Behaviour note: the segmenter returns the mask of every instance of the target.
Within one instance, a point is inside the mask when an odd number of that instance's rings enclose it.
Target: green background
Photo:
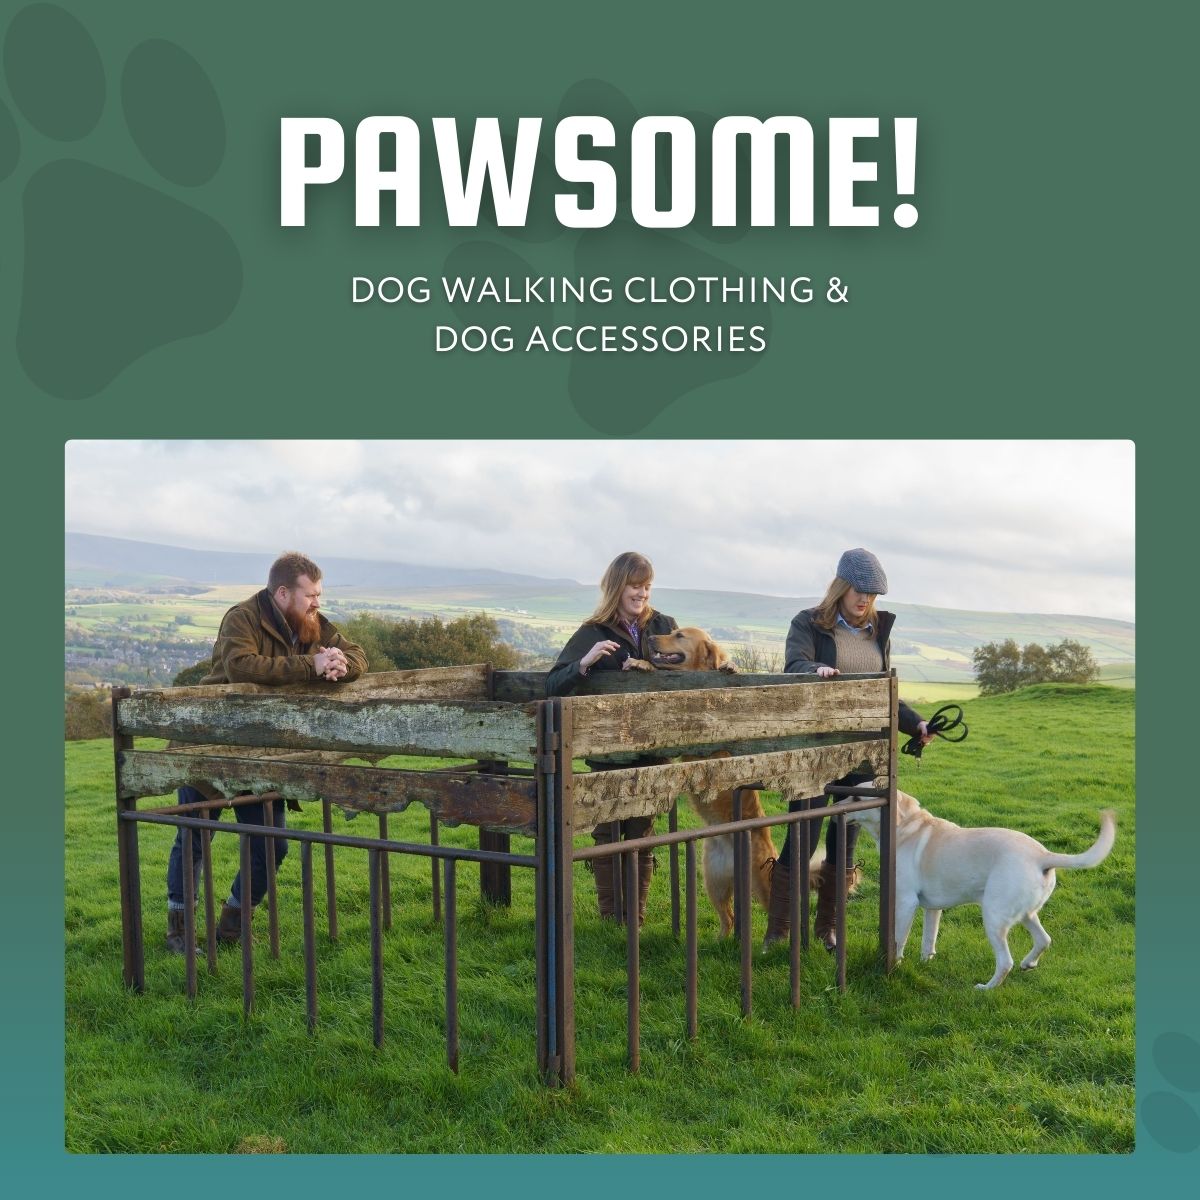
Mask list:
[[[1171,4],[845,5],[454,5],[431,11],[370,4],[133,4],[63,6],[84,21],[104,65],[104,109],[87,137],[55,142],[30,125],[13,95],[30,75],[62,84],[67,114],[88,77],[52,40],[34,66],[7,53],[0,98],[15,121],[20,148],[0,192],[0,392],[9,400],[5,485],[10,543],[10,778],[4,836],[6,1073],[8,1178],[42,1187],[151,1185],[189,1194],[219,1185],[324,1188],[344,1180],[434,1187],[447,1179],[517,1192],[533,1184],[601,1195],[623,1175],[718,1196],[754,1177],[764,1185],[970,1188],[976,1195],[1067,1182],[1107,1195],[1144,1179],[1194,1178],[1196,1156],[1168,1152],[1140,1127],[1137,1153],[1121,1159],[873,1160],[848,1169],[834,1160],[601,1160],[585,1173],[559,1161],[101,1161],[62,1153],[61,711],[58,686],[63,446],[69,438],[234,437],[820,437],[1131,438],[1137,441],[1139,572],[1147,599],[1140,651],[1138,1097],[1172,1089],[1158,1073],[1151,1047],[1163,1033],[1197,1034],[1197,811],[1185,733],[1192,563],[1194,355],[1195,180],[1193,8]],[[278,118],[335,115],[348,127],[374,113],[557,118],[565,95],[622,95],[636,113],[802,114],[818,129],[832,115],[919,116],[915,229],[892,227],[886,158],[877,192],[886,223],[876,230],[753,230],[720,242],[693,228],[671,238],[636,232],[613,244],[579,239],[536,220],[528,231],[447,230],[427,188],[424,228],[356,230],[349,185],[323,190],[306,229],[278,228]],[[630,260],[651,269],[711,270],[839,276],[851,285],[851,305],[772,309],[770,351],[730,367],[645,357],[583,367],[560,355],[435,355],[431,326],[452,319],[445,305],[352,308],[349,276],[491,269],[517,254],[538,274]],[[149,165],[137,150],[155,106],[122,97],[122,66],[146,39],[167,39],[200,65],[224,111],[223,153],[197,104]],[[223,226],[241,269],[236,289],[219,254],[198,258],[168,236],[181,209],[141,222],[150,189]],[[819,447],[797,448],[797,469],[829,469],[831,488],[879,486],[920,465],[902,447],[846,476],[819,464]],[[212,331],[146,348],[97,388],[105,345],[160,341],[173,320],[202,322],[215,312]],[[58,193],[58,209],[28,208],[58,180],[98,180],[91,167],[117,173],[99,209]],[[214,168],[207,182],[186,182],[188,137]],[[646,455],[646,471],[669,470],[669,456]]]

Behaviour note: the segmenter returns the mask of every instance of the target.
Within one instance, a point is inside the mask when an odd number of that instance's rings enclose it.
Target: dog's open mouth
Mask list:
[[[655,651],[652,655],[652,661],[655,666],[677,666],[682,664],[686,660],[686,655],[682,652],[667,652]]]

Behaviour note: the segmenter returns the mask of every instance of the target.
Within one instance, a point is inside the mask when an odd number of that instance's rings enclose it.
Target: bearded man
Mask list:
[[[200,681],[204,684],[244,682],[271,685],[357,679],[368,667],[362,648],[342,637],[333,625],[319,613],[322,571],[310,558],[291,551],[280,556],[270,567],[266,588],[225,612],[213,650],[211,672]],[[168,911],[166,946],[171,952],[184,954],[183,831],[180,827],[170,854],[167,875]],[[238,942],[244,889],[239,870],[221,914],[217,937],[222,942]],[[267,838],[250,838],[251,875],[249,904],[256,906],[267,891]],[[265,804],[260,803],[234,807],[238,823],[265,825]],[[177,792],[181,804],[221,799],[212,788],[183,787]],[[197,883],[201,859],[201,837],[192,837],[193,879]],[[286,827],[285,803],[273,804],[273,824],[280,829]],[[287,839],[275,839],[276,865],[287,855]]]

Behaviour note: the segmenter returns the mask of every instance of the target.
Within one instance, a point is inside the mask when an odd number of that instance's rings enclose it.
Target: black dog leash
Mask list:
[[[963,719],[963,711],[960,705],[950,703],[939,708],[926,724],[927,732],[951,742],[961,742],[968,736],[968,728]],[[910,755],[917,759],[919,764],[924,747],[919,735],[914,735],[902,748],[902,753]],[[947,731],[962,728],[958,737],[947,737]]]

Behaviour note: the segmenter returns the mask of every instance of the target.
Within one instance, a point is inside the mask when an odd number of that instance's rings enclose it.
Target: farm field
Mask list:
[[[123,986],[109,741],[66,744],[66,1147],[73,1152],[300,1153],[608,1153],[1129,1153],[1133,1147],[1134,882],[1133,691],[1129,688],[1040,685],[1008,696],[970,701],[968,741],[928,747],[921,768],[901,757],[901,785],[937,815],[966,824],[1008,824],[1068,853],[1094,841],[1101,807],[1118,810],[1118,836],[1111,858],[1094,871],[1064,872],[1042,916],[1054,942],[1036,972],[1016,973],[995,993],[974,991],[993,964],[976,908],[951,909],[943,919],[937,959],[920,965],[914,948],[889,978],[874,967],[877,857],[865,834],[858,847],[868,881],[849,907],[849,992],[836,993],[832,958],[816,948],[802,955],[802,1006],[790,1008],[786,951],[755,957],[753,1017],[738,1013],[738,947],[715,941],[717,922],[700,891],[700,1039],[690,1044],[684,1034],[684,951],[670,931],[667,852],[663,849],[642,941],[642,1070],[636,1077],[625,1071],[625,932],[597,920],[591,875],[575,869],[578,1084],[567,1093],[545,1090],[535,1078],[531,876],[514,868],[511,910],[482,905],[475,871],[459,868],[461,1072],[445,1066],[441,929],[431,920],[429,863],[392,859],[393,926],[384,939],[385,1045],[377,1052],[371,1043],[371,990],[365,854],[339,850],[339,941],[323,934],[323,893],[317,895],[320,1025],[312,1036],[305,1026],[298,849],[280,867],[281,960],[270,960],[262,920],[256,923],[257,1010],[243,1023],[239,953],[223,950],[217,976],[202,974],[196,1003],[183,995],[183,961],[163,951],[165,865],[172,831],[143,827],[140,853],[147,950],[145,995],[128,995]],[[426,841],[426,812],[418,806],[389,819],[393,838]],[[235,870],[236,838],[213,840],[219,901]],[[442,841],[474,846],[474,829],[443,829]],[[369,835],[375,823],[365,816],[348,825],[335,813],[335,828]],[[300,827],[320,828],[319,805],[289,818]],[[1029,941],[1019,928],[1010,941],[1018,959]],[[766,915],[754,910],[756,952]],[[681,825],[696,821],[681,803]]]

